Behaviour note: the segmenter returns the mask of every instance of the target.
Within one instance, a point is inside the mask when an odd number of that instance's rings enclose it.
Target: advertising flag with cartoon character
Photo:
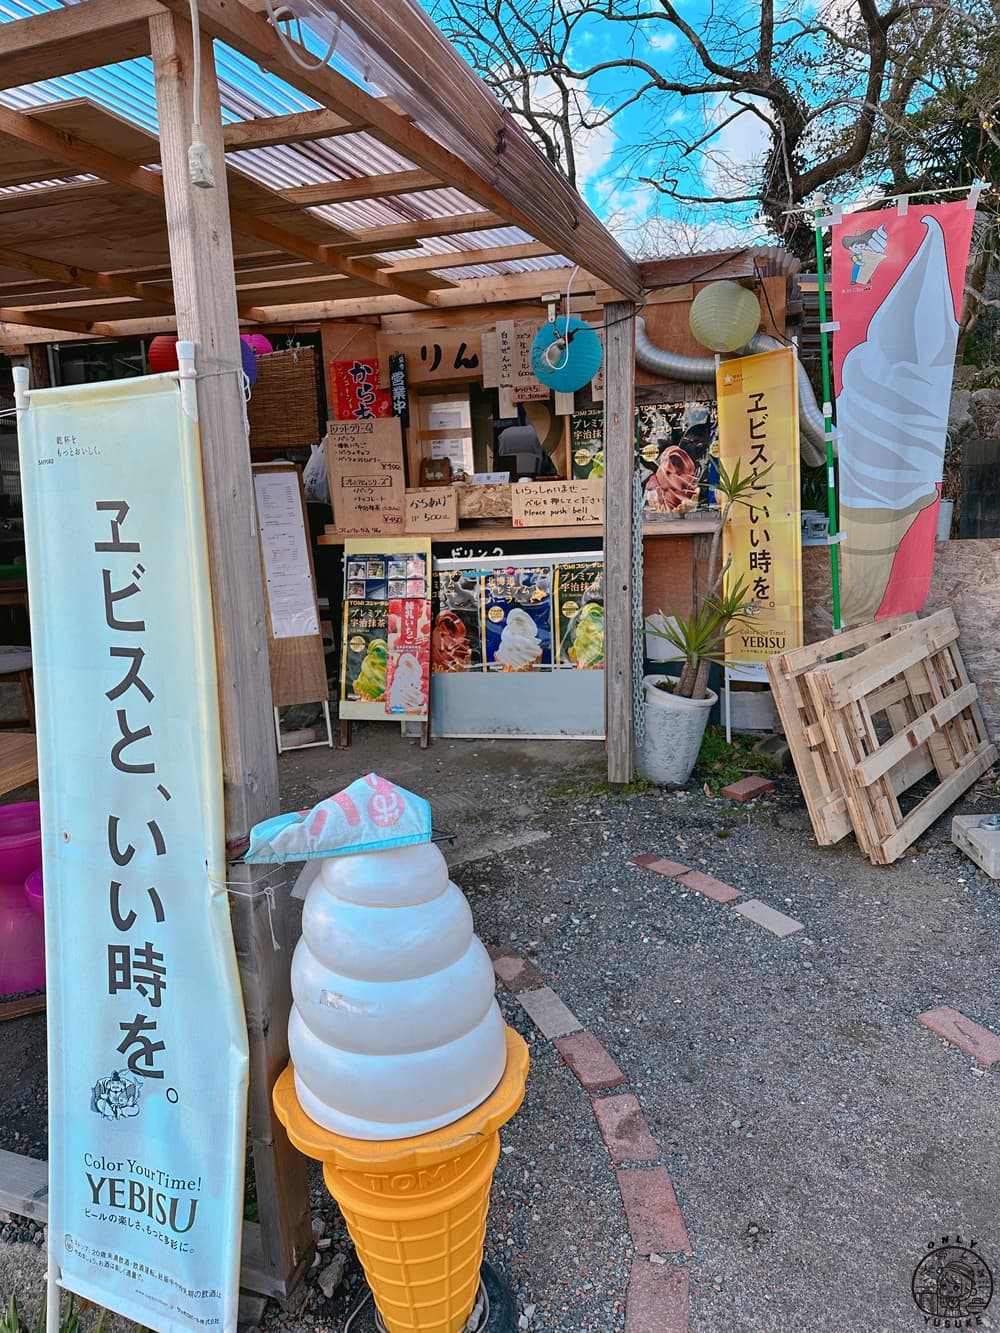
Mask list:
[[[974,210],[964,202],[888,208],[845,216],[832,227],[833,356],[836,392],[842,544],[842,613],[846,624],[921,610],[926,601],[932,570],[952,380]]]

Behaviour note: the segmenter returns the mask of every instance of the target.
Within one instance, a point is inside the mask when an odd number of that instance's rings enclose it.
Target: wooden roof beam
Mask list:
[[[415,240],[489,230],[511,225],[501,216],[495,212],[482,211],[463,214],[414,220],[409,222],[355,230],[355,240],[366,245],[380,244],[385,251]]]
[[[573,190],[532,147],[511,117],[494,103],[498,134],[506,144],[504,152],[495,155],[488,177],[392,109],[384,99],[376,99],[328,65],[305,69],[288,57],[280,37],[261,16],[233,0],[199,0],[202,30],[221,40],[337,114],[349,119],[368,120],[368,132],[400,153],[413,164],[435,174],[444,184],[458,189],[573,260],[599,270],[599,277],[632,298],[640,298],[644,289],[635,263],[619,246]],[[384,18],[395,22],[406,6],[392,0],[380,0]],[[184,18],[188,13],[190,0],[162,0],[163,7]],[[425,52],[413,67],[422,69],[433,63],[434,55]],[[413,45],[397,21],[401,42]],[[461,139],[457,115],[454,122],[456,144]],[[480,102],[487,95],[477,84]],[[438,34],[438,46],[448,46]],[[460,59],[448,48],[455,62]],[[466,69],[469,80],[476,77]]]
[[[273,117],[265,117],[228,124],[222,128],[226,152],[298,143],[355,132],[365,126],[337,115],[325,108]]]
[[[102,323],[98,323],[62,317],[46,309],[40,311],[10,307],[0,307],[0,323],[5,322],[39,328],[100,336],[104,336],[107,326]]]
[[[95,290],[102,290],[121,296],[155,302],[173,307],[173,298],[171,291],[159,285],[130,281],[110,274],[55,262],[17,250],[0,247],[0,263],[47,278],[53,281]]]
[[[417,169],[288,188],[280,191],[281,196],[289,202],[304,207],[337,203],[354,202],[441,188],[441,182],[431,173]]]
[[[0,106],[0,132],[39,148],[57,158],[74,165],[82,171],[121,183],[163,201],[164,189],[161,175],[104,150],[95,145],[55,130],[29,115]],[[230,209],[230,220],[233,229],[285,251],[355,277],[361,277],[375,285],[426,305],[435,303],[433,295],[418,284],[386,278],[372,262],[340,255],[338,246],[326,246],[297,236],[281,227],[241,210]],[[79,8],[87,8],[92,0]]]
[[[459,251],[451,251],[440,254],[425,253],[410,259],[395,261],[386,271],[396,274],[411,272],[434,272],[443,269],[509,262],[530,258],[547,257],[553,254],[552,247],[542,242],[531,242],[498,247]]]
[[[146,55],[150,52],[148,19],[163,9],[157,0],[88,0],[83,4],[55,9],[45,13],[0,24],[0,88],[7,89]]]
[[[448,310],[475,306],[531,302],[536,303],[539,322],[544,322],[544,308],[540,303],[542,293],[563,288],[570,269],[563,268],[502,275],[487,278],[463,279],[449,289],[438,292],[433,316]],[[375,295],[368,297],[257,307],[258,322],[274,324],[356,318],[366,315],[403,314],[413,312],[429,316],[432,312],[422,311],[418,304],[387,295]],[[582,269],[573,280],[574,300],[604,288],[603,281]]]

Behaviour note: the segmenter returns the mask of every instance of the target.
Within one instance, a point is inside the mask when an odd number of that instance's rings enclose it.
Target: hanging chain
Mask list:
[[[643,528],[644,494],[643,480],[637,468],[633,475],[632,574],[632,658],[634,733],[635,745],[640,746],[644,740],[644,692],[643,679],[644,657],[643,574]]]

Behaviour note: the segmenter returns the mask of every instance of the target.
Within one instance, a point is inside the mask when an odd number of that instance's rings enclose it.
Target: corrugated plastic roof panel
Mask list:
[[[365,132],[356,132],[322,140],[243,150],[228,155],[232,165],[271,189],[279,190],[334,180],[351,179],[412,169],[413,164]],[[64,76],[0,92],[0,102],[23,113],[50,103],[85,98],[156,134],[157,112],[151,59],[144,57],[94,70]],[[215,53],[224,123],[316,109],[318,104],[222,43],[216,42]],[[445,188],[421,193],[321,206],[312,210],[317,216],[352,231],[478,211],[482,207],[457,190]],[[441,238],[428,239],[423,246],[428,252],[446,254],[471,249],[518,244],[531,239],[518,228],[507,227],[464,235],[460,244]],[[481,277],[564,266],[564,258],[524,259],[449,271],[450,275]],[[12,21],[68,6],[79,0],[0,0],[0,21]],[[369,87],[356,71],[334,60],[340,71],[362,86]],[[322,55],[323,42],[313,34],[309,43]],[[68,173],[64,179],[83,179]]]

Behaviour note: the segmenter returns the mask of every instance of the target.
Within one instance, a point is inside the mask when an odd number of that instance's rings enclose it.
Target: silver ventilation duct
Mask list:
[[[637,364],[665,379],[683,382],[712,382],[716,378],[716,356],[695,357],[678,354],[656,347],[647,337],[644,318],[636,317],[635,351]],[[825,463],[825,422],[806,372],[800,361],[796,358],[798,386],[800,426],[800,450],[803,463],[812,467]],[[741,350],[747,354],[778,349],[785,345],[770,336],[759,333]]]

